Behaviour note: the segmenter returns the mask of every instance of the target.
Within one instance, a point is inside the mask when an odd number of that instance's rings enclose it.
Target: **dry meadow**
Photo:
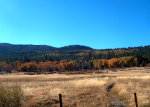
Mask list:
[[[99,73],[93,73],[73,75],[57,74],[53,74],[27,75],[22,73],[18,73],[10,74],[0,75],[0,83],[3,85],[9,86],[13,84],[18,84],[21,88],[23,92],[24,97],[21,106],[24,107],[59,107],[59,101],[58,94],[62,94],[63,100],[63,106],[66,107],[109,107],[114,106],[131,107],[135,107],[134,96],[135,91],[137,94],[138,99],[138,103],[140,107],[150,107],[150,67],[133,67],[131,68],[117,69],[113,70],[109,69],[104,70]]]

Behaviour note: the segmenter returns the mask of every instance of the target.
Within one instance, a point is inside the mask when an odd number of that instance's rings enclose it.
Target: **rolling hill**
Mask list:
[[[108,59],[121,57],[128,56],[138,56],[146,58],[150,60],[150,46],[138,47],[123,48],[113,49],[102,49],[104,50],[97,49],[93,49],[87,46],[79,45],[74,45],[66,46],[58,48],[50,46],[44,45],[17,45],[6,43],[0,43],[0,61],[22,61],[26,60],[33,61],[48,61],[46,60],[52,61],[57,60],[55,61],[64,60],[82,60],[101,59]]]

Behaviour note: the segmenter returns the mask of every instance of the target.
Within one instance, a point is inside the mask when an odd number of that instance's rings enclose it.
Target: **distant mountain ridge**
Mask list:
[[[65,46],[58,49],[65,50],[84,50],[87,49],[85,50],[92,49],[91,47],[80,45],[68,45],[70,46]]]
[[[16,44],[4,43],[0,43],[0,50],[1,48],[5,48],[9,47],[9,49],[14,48],[18,50],[23,50],[23,49],[31,51],[40,50],[49,50],[47,51],[52,50],[96,50],[88,46],[82,45],[70,45],[57,48],[59,47],[55,47],[47,45],[40,45],[26,44]],[[111,50],[122,49],[126,49],[139,48],[146,47],[150,47],[150,45],[145,45],[147,46],[140,46],[134,47],[122,48],[108,49],[95,49],[98,50]]]
[[[123,48],[109,49],[94,49],[90,47],[82,45],[72,45],[61,47],[59,48],[46,45],[33,45],[29,44],[29,45],[18,44],[0,43],[0,61],[9,61],[7,62],[16,61],[49,61],[70,60],[84,60],[82,61],[101,59],[108,59],[121,57],[128,56],[132,56],[145,58],[149,60],[150,63],[150,46],[136,47]]]
[[[87,46],[79,45],[71,45],[58,48],[46,45],[34,45],[28,44],[30,45],[19,44],[15,45],[17,44],[2,43],[0,43],[0,49],[5,48],[4,50],[9,49],[11,51],[15,51],[13,50],[20,51],[36,51],[40,50],[43,51],[58,50],[84,50],[87,49],[85,50],[89,49],[93,49]]]

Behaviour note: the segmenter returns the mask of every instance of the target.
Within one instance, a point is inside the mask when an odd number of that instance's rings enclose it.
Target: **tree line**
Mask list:
[[[22,72],[53,72],[53,71],[57,72],[70,71],[87,70],[98,70],[106,68],[111,68],[124,67],[141,66],[145,66],[146,63],[141,62],[141,59],[140,59],[136,57],[131,56],[127,56],[127,57],[114,58],[110,59],[103,59],[85,60],[75,60],[69,61],[65,60],[55,61],[41,61],[35,62],[37,61],[23,62],[17,61],[12,63],[4,62],[6,61],[0,62],[0,71],[4,71],[11,72],[9,71],[14,70]],[[143,59],[142,60],[143,62]]]
[[[33,50],[34,46],[30,46],[30,48],[29,48],[22,46],[18,46],[18,48],[14,45],[12,49],[10,46],[3,46],[1,47],[0,48],[0,71],[4,71],[11,72],[12,70],[28,72],[45,72],[50,71],[48,72],[57,71],[67,71],[80,70],[97,69],[110,68],[123,67],[140,66],[144,66],[149,63],[150,63],[150,46],[126,48],[114,49],[97,50],[86,47],[75,46],[62,48],[61,50],[52,49],[48,47],[43,48],[44,46],[41,47],[37,46]],[[24,48],[21,50],[19,49]],[[76,48],[77,50],[74,49]]]

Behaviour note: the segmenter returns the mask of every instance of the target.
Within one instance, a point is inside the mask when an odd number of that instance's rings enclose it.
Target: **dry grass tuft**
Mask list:
[[[4,84],[1,84],[0,87],[0,107],[21,107],[21,106],[23,102],[24,97],[21,87],[17,84],[8,85]]]

